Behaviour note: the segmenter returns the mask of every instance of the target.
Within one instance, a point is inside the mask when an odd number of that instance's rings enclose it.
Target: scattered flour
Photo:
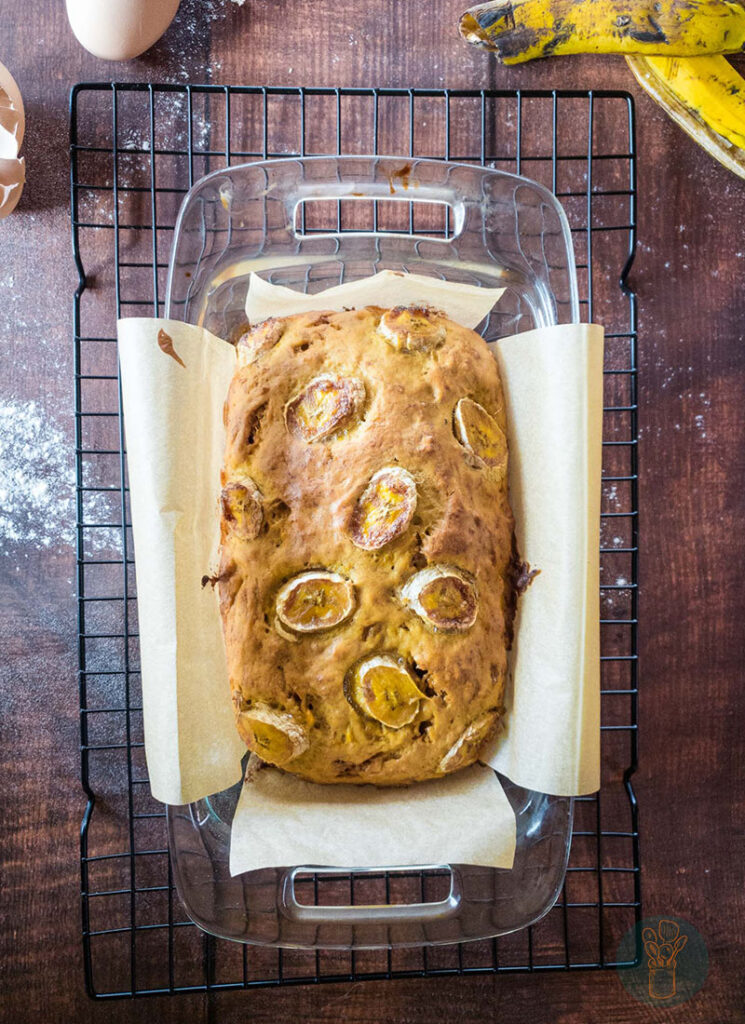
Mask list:
[[[133,161],[130,154],[149,154],[151,145],[148,100],[143,94],[135,112],[133,108],[119,119],[125,123],[119,125],[116,143],[120,155],[118,167],[120,184],[127,184],[127,171],[142,172],[142,162]],[[186,92],[156,93],[155,102],[155,151],[164,146],[179,150],[185,150],[189,141],[188,128],[189,109]],[[206,109],[199,108],[203,101],[201,94],[194,94],[191,116],[191,142],[194,152],[207,151],[210,138],[210,124]],[[112,181],[109,175],[101,184],[111,187]]]
[[[37,548],[58,549],[75,543],[75,473],[71,460],[69,439],[37,402],[4,400],[0,404],[0,554],[8,554],[19,544]],[[85,514],[88,522],[111,522],[112,504],[103,493],[89,492],[86,497]],[[119,531],[115,529],[86,530],[86,551],[119,550]]]
[[[182,81],[196,81],[194,69],[194,55],[203,44],[207,25],[223,21],[233,14],[237,14],[236,7],[243,7],[245,0],[183,0],[170,30],[168,55],[174,63],[171,67],[169,77],[175,77]],[[202,80],[209,82],[222,67],[222,62],[211,58],[204,66]]]

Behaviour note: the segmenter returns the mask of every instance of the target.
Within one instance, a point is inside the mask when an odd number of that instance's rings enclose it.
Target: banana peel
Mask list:
[[[493,52],[501,63],[516,64],[542,57],[581,54],[623,54],[641,87],[709,154],[738,176],[745,177],[745,79],[735,70],[724,55],[745,51],[745,0],[489,0],[465,11],[458,28],[468,42]]]
[[[628,56],[627,62],[639,84],[657,102],[682,129],[713,157],[734,173],[745,179],[745,80],[722,55],[701,57],[683,58]]]
[[[493,52],[502,63],[515,64],[542,57],[581,54],[627,54],[678,56],[735,53],[745,48],[745,6],[736,0],[491,0],[468,9],[462,16],[459,25],[461,35],[469,42]]]

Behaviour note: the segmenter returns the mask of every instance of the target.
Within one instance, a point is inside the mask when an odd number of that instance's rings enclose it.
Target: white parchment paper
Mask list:
[[[213,594],[200,583],[213,566],[219,530],[219,473],[223,449],[222,407],[235,364],[235,349],[205,330],[175,321],[131,319],[118,323],[138,587],[146,750],[153,794],[163,802],[181,804],[216,792],[239,780],[243,747],[234,726],[218,610]],[[602,329],[592,326],[562,326],[535,331],[496,343],[507,400],[511,458],[510,485],[521,553],[541,572],[520,602],[505,727],[489,754],[489,762],[520,785],[559,795],[595,791],[599,773],[599,692],[597,579],[602,401]],[[494,772],[476,766],[453,777],[397,790],[347,786],[318,786],[268,768],[243,786],[232,828],[231,872],[298,863],[353,865],[466,862],[509,867],[514,854],[515,817]],[[328,309],[374,304],[432,303],[471,327],[482,321],[500,294],[464,296],[434,280],[386,273],[396,296],[372,288],[369,279],[309,297],[295,293],[270,295],[265,281],[253,279],[247,304],[251,321],[309,308]]]
[[[510,450],[509,485],[519,551],[539,573],[518,602],[503,730],[483,757],[489,764],[524,788],[559,795],[576,795],[594,792],[600,787],[599,566],[603,391],[603,330],[596,325],[552,326],[499,340],[494,346],[505,392]]]
[[[305,865],[356,867],[462,863],[511,868],[515,854],[515,816],[493,769],[478,764],[446,778],[398,788],[378,788],[371,786],[317,785],[274,770],[263,770],[242,789],[232,826],[230,868],[232,875],[266,866]]]
[[[305,294],[283,286],[271,284],[256,274],[251,274],[245,307],[249,323],[255,324],[275,315],[289,315],[321,309],[336,311],[373,305],[389,308],[414,304],[435,306],[456,322],[473,329],[484,320],[504,292],[504,288],[492,289],[388,270],[384,270],[373,276],[326,289],[322,293]]]

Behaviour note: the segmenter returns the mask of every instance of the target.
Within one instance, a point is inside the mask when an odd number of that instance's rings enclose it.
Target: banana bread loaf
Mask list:
[[[505,410],[497,365],[480,336],[430,309],[369,307],[345,312],[316,312],[269,320],[248,331],[238,343],[239,362],[224,409],[227,435],[222,484],[221,559],[217,581],[232,694],[240,735],[259,758],[312,781],[398,785],[446,774],[472,763],[500,720],[515,597],[512,572],[513,518],[508,502]]]

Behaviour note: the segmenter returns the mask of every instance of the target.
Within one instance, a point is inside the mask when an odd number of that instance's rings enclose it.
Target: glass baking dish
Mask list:
[[[552,193],[525,178],[477,166],[402,157],[340,156],[283,159],[239,165],[212,173],[197,183],[186,196],[177,221],[169,268],[165,316],[204,326],[220,337],[231,338],[246,325],[244,307],[250,272],[257,272],[273,282],[311,293],[387,269],[506,289],[500,301],[478,330],[488,341],[534,327],[579,320],[577,285],[570,231],[562,209]],[[169,846],[177,891],[192,921],[210,933],[242,942],[284,947],[354,949],[436,944],[489,938],[525,927],[545,915],[557,899],[564,879],[572,833],[573,799],[527,791],[501,779],[517,816],[517,843],[514,867],[508,870],[469,865],[346,866],[292,865],[229,876],[230,826],[241,786],[188,805],[167,807]]]

